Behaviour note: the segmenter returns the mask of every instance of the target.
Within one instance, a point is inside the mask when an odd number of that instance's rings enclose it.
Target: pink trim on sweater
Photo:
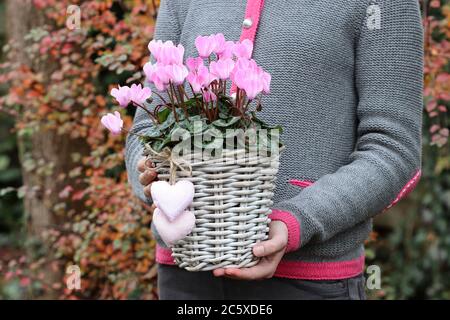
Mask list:
[[[274,275],[276,277],[311,280],[334,280],[350,278],[360,274],[364,271],[364,255],[359,258],[354,260],[335,262],[315,262],[293,261],[281,260]],[[162,247],[158,245],[156,247],[156,262],[162,264],[171,265],[175,264],[171,254],[172,253],[171,249]]]
[[[401,190],[397,196],[383,211],[384,212],[391,208],[392,207],[409,194],[417,185],[420,179],[421,175],[421,170],[419,169],[412,178]]]
[[[311,186],[314,182],[306,180],[302,180],[292,179],[288,182],[292,185],[297,186],[303,188],[305,188]]]
[[[291,213],[275,209],[274,208],[269,216],[270,219],[276,221],[281,221],[285,223],[287,227],[288,231],[288,244],[287,242],[286,252],[294,251],[299,248],[301,240],[300,235],[300,226],[297,220]]]
[[[174,260],[172,256],[172,250],[169,248],[164,248],[157,244],[156,247],[156,262],[163,264],[172,265],[176,264],[175,263]]]
[[[241,34],[240,41],[243,41],[245,39],[250,39],[253,43],[255,39],[260,17],[264,4],[264,0],[248,0],[247,3],[245,15],[244,19],[251,19],[252,23],[251,27],[247,28],[243,27]]]
[[[239,41],[241,42],[245,39],[251,40],[254,43],[255,38],[259,23],[260,16],[264,5],[264,0],[247,0],[246,10],[244,19],[251,19],[252,23],[251,27],[248,28],[242,27],[241,35]],[[229,93],[232,94],[236,92],[236,85],[233,83]]]
[[[363,256],[353,260],[334,262],[315,262],[293,261],[282,260],[278,266],[274,275],[274,276],[278,277],[295,279],[316,280],[334,280],[350,278],[358,275],[364,272],[364,265],[365,257]]]

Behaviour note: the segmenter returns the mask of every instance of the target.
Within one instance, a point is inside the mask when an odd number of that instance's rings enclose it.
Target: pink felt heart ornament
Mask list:
[[[182,180],[171,186],[168,182],[163,181],[159,181],[152,183],[151,190],[152,199],[156,207],[160,209],[167,217],[169,221],[173,221],[191,205],[194,197],[195,191],[194,185],[190,181]]]
[[[188,235],[193,229],[195,225],[195,216],[192,212],[187,210],[183,212],[173,221],[169,221],[166,216],[160,209],[156,208],[154,211],[152,221],[161,238],[166,244],[167,246],[171,246]]]

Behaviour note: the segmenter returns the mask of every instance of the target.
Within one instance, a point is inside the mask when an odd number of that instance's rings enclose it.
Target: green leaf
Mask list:
[[[159,123],[163,123],[167,118],[171,112],[171,110],[167,108],[164,109],[158,112],[157,116],[158,120]]]
[[[146,133],[145,136],[152,138],[159,137],[162,135],[160,128],[156,125],[154,125],[150,127]]]
[[[219,119],[211,123],[217,127],[226,128],[230,127],[238,122],[241,118],[236,116],[228,119]]]
[[[183,120],[178,123],[179,127],[177,128],[182,128],[190,132],[194,131],[193,130],[193,123],[190,121],[186,119]]]
[[[0,197],[1,197],[7,194],[12,192],[16,192],[17,191],[16,188],[10,187],[5,187],[7,188],[0,189]]]
[[[119,239],[115,239],[113,242],[113,249],[116,250],[120,248],[121,248],[122,245],[122,241]]]
[[[121,249],[123,253],[124,253],[128,252],[131,247],[131,245],[130,241],[126,240],[122,243],[122,245]]]
[[[193,143],[195,147],[206,149],[213,149],[222,147],[224,142],[223,135],[221,131],[216,128],[209,126],[209,128],[203,132],[203,139],[193,139]],[[220,137],[222,139],[216,139],[216,137]]]
[[[9,167],[10,161],[9,157],[4,155],[0,155],[0,170],[4,170],[8,168]]]
[[[279,125],[275,126],[271,126],[257,117],[255,111],[251,112],[252,117],[252,121],[257,124],[259,124],[262,129],[275,129],[279,130],[279,133],[282,134],[283,132],[283,130],[281,126]]]
[[[162,140],[157,140],[153,143],[152,144],[152,149],[156,151],[157,152],[161,151],[162,150],[161,146],[162,142]]]
[[[191,116],[189,119],[190,122],[201,121],[205,120],[203,119],[202,118],[200,115],[193,115],[195,116]]]
[[[158,126],[159,130],[162,131],[172,126],[175,122],[175,118],[172,112],[170,112],[165,121],[164,121],[159,125]]]
[[[167,134],[163,139],[155,141],[153,148],[156,152],[160,152],[161,151],[172,142],[172,138],[171,134]]]
[[[169,128],[176,123],[176,120],[173,111],[170,111],[170,112],[165,121],[164,121],[157,127],[162,131],[166,130],[165,129]],[[185,117],[181,110],[177,109],[176,112],[177,112],[178,120],[179,121],[181,121],[185,119]]]

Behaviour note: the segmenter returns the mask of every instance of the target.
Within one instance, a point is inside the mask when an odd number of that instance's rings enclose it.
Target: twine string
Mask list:
[[[148,143],[146,146],[146,150],[143,154],[154,160],[160,161],[162,166],[169,164],[170,169],[169,174],[169,182],[172,186],[176,181],[177,172],[178,170],[191,176],[192,172],[192,167],[189,161],[186,160],[176,154],[173,154],[170,148],[166,147],[159,152],[155,151]]]

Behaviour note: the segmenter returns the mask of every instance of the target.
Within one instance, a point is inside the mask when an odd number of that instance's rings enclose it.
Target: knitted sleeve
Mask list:
[[[173,0],[161,0],[158,16],[156,23],[154,35],[154,39],[165,41],[171,40],[175,43],[179,43],[180,29],[179,20],[174,7],[175,3]],[[143,187],[139,182],[139,173],[137,169],[137,163],[142,156],[143,151],[143,147],[135,135],[128,135],[126,144],[125,159],[128,177],[130,183],[136,196],[141,200],[147,203],[151,203],[151,200],[147,199],[143,192]],[[132,131],[141,134],[145,134],[145,130],[149,128],[152,124],[147,114],[142,109],[138,108],[135,115],[133,124]],[[154,99],[152,105],[155,106],[161,102],[157,96],[153,95]],[[150,86],[152,90],[156,90],[151,84]]]
[[[289,245],[291,252],[311,242],[324,242],[341,232],[358,224],[372,217],[393,205],[413,187],[420,177],[421,155],[422,100],[423,72],[423,34],[418,0],[371,0],[368,7],[364,8],[366,14],[358,29],[355,50],[355,85],[358,94],[357,117],[357,140],[354,151],[349,158],[349,163],[331,174],[324,175],[313,184],[302,191],[295,197],[275,204],[274,216],[275,220],[283,220],[288,226],[290,239],[297,239],[295,243]]]

